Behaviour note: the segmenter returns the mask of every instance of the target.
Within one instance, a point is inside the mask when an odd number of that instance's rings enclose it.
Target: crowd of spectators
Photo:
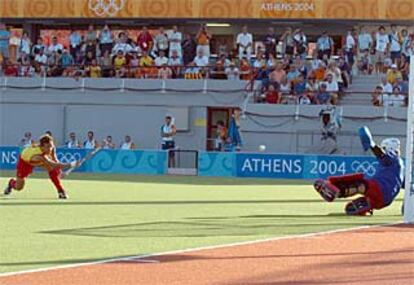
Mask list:
[[[213,35],[203,23],[195,35],[183,34],[176,25],[167,31],[162,26],[155,32],[143,27],[135,39],[126,31],[115,34],[107,24],[99,30],[92,25],[85,31],[72,30],[68,40],[70,46],[64,46],[55,35],[47,46],[41,36],[33,44],[27,33],[23,32],[19,42],[16,62],[11,61],[8,56],[8,42],[11,35],[4,24],[0,24],[0,60],[1,72],[7,76],[52,76],[85,77],[152,78],[165,79],[174,78],[197,79],[207,78],[229,80],[260,80],[263,84],[255,101],[275,104],[284,103],[317,104],[336,104],[345,93],[345,88],[351,83],[354,70],[364,74],[386,74],[387,79],[393,76],[394,65],[401,73],[402,82],[408,79],[408,59],[414,52],[414,35],[409,33],[407,29],[398,30],[393,24],[388,31],[382,25],[374,33],[362,27],[359,31],[352,29],[348,31],[339,47],[325,30],[317,37],[314,49],[310,49],[308,38],[301,29],[286,28],[278,37],[273,27],[269,27],[264,36],[254,36],[245,25],[235,38],[234,45],[224,41],[218,43],[216,50],[217,56],[213,58],[210,51]],[[256,47],[255,40],[262,44]],[[384,104],[374,100],[378,104]]]

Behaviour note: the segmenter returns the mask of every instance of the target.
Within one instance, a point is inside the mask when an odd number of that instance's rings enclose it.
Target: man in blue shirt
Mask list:
[[[338,198],[345,198],[357,195],[362,195],[362,196],[348,203],[345,208],[346,215],[364,215],[368,213],[372,214],[374,209],[381,209],[390,205],[394,200],[403,186],[404,176],[404,169],[403,162],[400,156],[400,141],[396,138],[388,138],[382,141],[380,146],[376,145],[367,126],[359,129],[359,133],[364,150],[370,149],[377,158],[378,165],[374,176],[370,178],[361,173],[333,177],[329,177],[328,180],[319,179],[315,181],[314,186],[315,190],[321,195],[324,200],[331,202]]]
[[[7,29],[5,24],[0,23],[0,53],[3,57],[4,58],[9,58],[9,45],[10,33]]]

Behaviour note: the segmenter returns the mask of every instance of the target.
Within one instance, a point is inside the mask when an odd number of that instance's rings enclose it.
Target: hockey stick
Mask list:
[[[71,172],[77,168],[78,168],[84,163],[88,160],[92,158],[96,153],[102,149],[101,147],[97,147],[97,148],[90,152],[84,157],[75,165],[66,170],[67,171],[62,172],[61,178],[67,177]]]

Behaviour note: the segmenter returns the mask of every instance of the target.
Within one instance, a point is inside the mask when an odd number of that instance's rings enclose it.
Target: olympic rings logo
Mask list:
[[[351,169],[355,172],[361,172],[369,176],[371,176],[375,175],[376,171],[376,168],[378,164],[378,162],[375,162],[371,163],[367,161],[359,162],[361,161],[353,161],[351,165]]]
[[[89,0],[88,5],[89,9],[94,12],[97,16],[101,17],[108,16],[113,16],[123,9],[125,2],[125,0]]]
[[[80,160],[82,157],[80,153],[57,153],[57,157],[60,162],[65,163],[69,163],[75,161]]]

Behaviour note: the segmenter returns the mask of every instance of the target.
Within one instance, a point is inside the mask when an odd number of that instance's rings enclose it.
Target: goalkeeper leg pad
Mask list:
[[[336,186],[328,181],[321,179],[319,179],[314,182],[314,188],[321,196],[325,201],[330,202],[334,201],[339,195],[340,191]]]
[[[365,215],[368,213],[372,214],[372,208],[369,201],[366,197],[360,197],[346,204],[345,209],[345,213],[348,215]]]

